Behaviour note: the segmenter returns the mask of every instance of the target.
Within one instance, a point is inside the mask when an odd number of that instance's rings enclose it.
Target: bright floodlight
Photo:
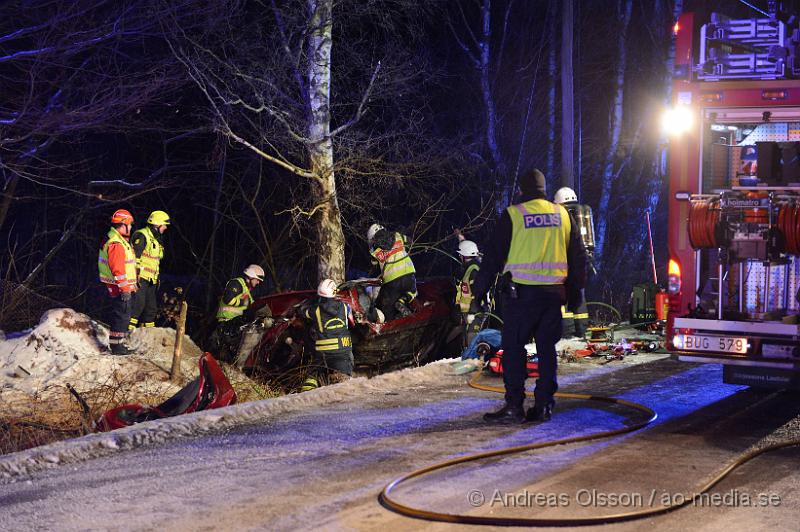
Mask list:
[[[694,120],[690,108],[686,106],[679,106],[674,108],[666,110],[662,118],[662,128],[667,134],[678,135],[685,133],[692,127]]]

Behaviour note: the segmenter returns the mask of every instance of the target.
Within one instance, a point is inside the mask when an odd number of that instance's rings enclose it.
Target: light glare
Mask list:
[[[686,132],[692,127],[694,120],[690,108],[683,106],[679,106],[668,110],[664,114],[662,120],[662,128],[667,134],[678,135]]]

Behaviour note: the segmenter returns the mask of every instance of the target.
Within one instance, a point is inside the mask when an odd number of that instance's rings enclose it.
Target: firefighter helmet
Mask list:
[[[124,224],[131,225],[134,223],[134,219],[131,213],[127,210],[123,209],[119,209],[112,214],[111,221],[112,224]]]
[[[243,271],[244,275],[252,279],[256,279],[260,281],[264,280],[265,273],[262,267],[255,264],[251,264]]]
[[[468,240],[464,240],[459,243],[458,250],[458,254],[464,257],[476,257],[480,255],[479,249],[475,242]]]
[[[367,240],[370,244],[375,236],[379,231],[384,229],[384,227],[379,224],[375,223],[373,223],[369,228],[367,234]]]
[[[559,204],[573,203],[577,203],[578,199],[574,190],[568,187],[561,187],[555,194],[554,199],[554,203]]]
[[[147,219],[147,223],[153,225],[157,226],[166,225],[170,225],[170,220],[169,215],[165,212],[160,210],[156,210],[151,213]]]
[[[327,298],[333,298],[337,290],[337,286],[335,282],[331,279],[324,279],[319,283],[317,291],[317,295]]]

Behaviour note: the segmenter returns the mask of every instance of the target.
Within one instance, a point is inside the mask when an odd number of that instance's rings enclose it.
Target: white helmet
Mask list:
[[[464,257],[476,257],[480,255],[479,249],[475,242],[468,240],[464,240],[459,243],[458,254]]]
[[[385,316],[384,314],[380,309],[376,308],[376,321],[375,323],[381,324],[385,323]]]
[[[252,279],[256,279],[260,281],[264,281],[265,272],[264,272],[263,268],[255,264],[251,264],[243,271],[244,275]]]
[[[384,227],[379,224],[375,223],[373,223],[369,228],[367,234],[367,238],[368,242],[371,242],[375,236],[379,231],[384,229]]]
[[[332,298],[336,295],[337,287],[336,282],[331,279],[323,279],[319,284],[317,290],[317,295],[327,298]]]
[[[554,199],[554,203],[559,204],[563,204],[578,201],[576,194],[574,190],[568,187],[561,187],[555,194]]]

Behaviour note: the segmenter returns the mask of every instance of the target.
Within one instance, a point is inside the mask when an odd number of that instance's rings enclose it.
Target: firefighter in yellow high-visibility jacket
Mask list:
[[[130,331],[141,325],[154,328],[156,315],[158,308],[157,293],[160,280],[160,264],[164,254],[162,236],[170,224],[170,218],[166,212],[158,210],[152,212],[147,220],[147,226],[136,231],[132,238],[132,246],[135,253],[139,288],[133,302],[133,308],[129,326]]]
[[[378,267],[381,286],[375,304],[375,308],[381,311],[387,321],[406,316],[414,312],[410,304],[417,296],[415,273],[415,268],[407,248],[407,238],[399,232],[393,232],[389,231],[379,224],[372,224],[367,233],[367,239],[370,253]]]

